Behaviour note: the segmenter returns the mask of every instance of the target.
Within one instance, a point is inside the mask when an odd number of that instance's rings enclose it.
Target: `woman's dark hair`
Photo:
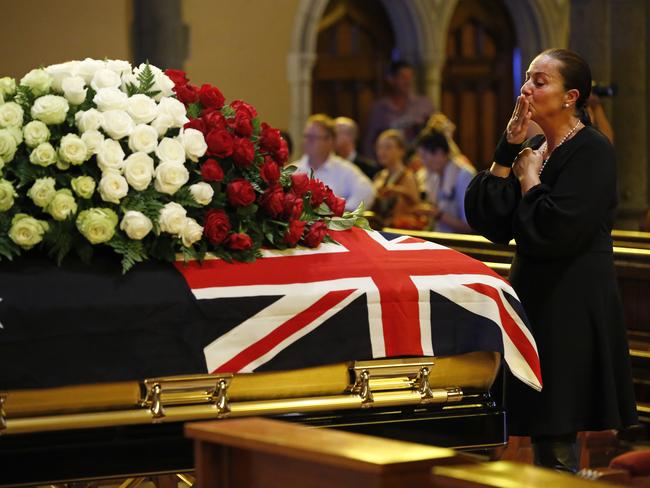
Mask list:
[[[584,59],[578,54],[568,49],[555,48],[549,49],[541,53],[557,60],[561,63],[559,70],[564,80],[564,87],[566,90],[577,89],[579,92],[579,96],[576,102],[576,111],[581,121],[586,125],[591,125],[590,117],[587,112],[587,101],[591,92],[592,80],[590,67]]]
[[[426,130],[421,132],[416,141],[416,147],[424,149],[431,153],[435,153],[437,150],[441,149],[445,154],[449,154],[450,150],[447,139],[444,134],[434,130]]]
[[[396,76],[400,70],[406,68],[413,69],[412,64],[405,60],[392,61],[388,69],[388,75],[392,77]]]

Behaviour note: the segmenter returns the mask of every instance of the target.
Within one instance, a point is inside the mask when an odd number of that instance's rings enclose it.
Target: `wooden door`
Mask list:
[[[490,165],[494,148],[502,132],[514,106],[513,75],[513,54],[515,46],[514,30],[509,14],[500,0],[460,0],[451,22],[447,40],[446,53],[447,59],[443,74],[441,109],[457,126],[455,139],[463,153],[467,155],[478,169],[484,169]]]
[[[395,43],[393,30],[389,19],[380,2],[376,0],[331,0],[319,25],[317,47],[317,59],[313,74],[312,97],[312,113],[325,113],[333,117],[346,116],[358,121],[362,135],[372,103],[382,92],[385,73],[390,63]]]

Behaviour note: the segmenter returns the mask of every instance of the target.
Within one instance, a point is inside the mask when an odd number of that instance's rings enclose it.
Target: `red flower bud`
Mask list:
[[[201,166],[201,175],[203,179],[208,182],[219,182],[223,180],[224,176],[223,170],[217,161],[213,159],[207,159]]]
[[[185,72],[181,70],[173,69],[166,69],[164,72],[172,81],[176,85],[184,85],[188,83],[188,79]]]
[[[208,84],[203,84],[199,90],[198,94],[202,107],[220,109],[224,106],[225,98],[218,88],[215,87]]]
[[[251,166],[254,161],[255,155],[255,151],[253,143],[249,140],[244,138],[235,138],[234,146],[232,154],[232,157],[236,165],[242,167],[247,167]]]
[[[310,180],[308,175],[304,173],[292,173],[291,176],[292,184],[291,189],[297,196],[301,197],[307,192],[309,188],[309,184]]]
[[[297,244],[301,237],[305,228],[306,222],[298,220],[293,220],[289,222],[289,226],[287,230],[284,235],[284,240],[290,247],[294,247]]]
[[[253,241],[250,236],[244,233],[233,233],[228,237],[227,244],[228,247],[233,250],[247,250],[253,248]]]
[[[266,183],[270,185],[278,181],[280,177],[280,169],[277,163],[275,163],[270,157],[265,157],[264,162],[260,168],[260,176]]]
[[[174,87],[174,91],[177,95],[177,99],[186,105],[197,102],[199,99],[199,94],[198,89],[196,86],[189,84],[183,85],[178,85]]]
[[[244,207],[253,203],[256,197],[255,192],[250,182],[244,179],[236,179],[227,185],[226,192],[228,200],[233,206],[240,207]]]
[[[319,221],[312,224],[307,232],[304,237],[304,241],[307,246],[314,248],[320,245],[324,239],[328,232],[327,225],[323,222]]]
[[[213,129],[207,135],[205,139],[208,146],[208,149],[207,153],[212,156],[215,156],[220,158],[224,158],[232,155],[234,146],[234,140],[232,135],[227,130]]]
[[[260,199],[260,204],[262,207],[271,217],[275,218],[283,213],[285,197],[282,187],[278,185],[268,189],[264,192]]]
[[[210,243],[217,246],[223,242],[231,228],[230,222],[226,213],[222,210],[210,209],[206,214],[204,225],[204,234]]]

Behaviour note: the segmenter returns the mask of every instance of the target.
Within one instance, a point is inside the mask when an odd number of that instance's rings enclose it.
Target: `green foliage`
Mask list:
[[[202,109],[200,104],[196,103],[191,103],[187,108],[187,116],[190,118],[197,118],[200,116],[201,112]]]
[[[226,118],[230,118],[235,116],[236,113],[234,109],[228,105],[224,105],[221,110],[221,114]]]
[[[32,106],[36,97],[34,95],[30,88],[26,86],[22,85],[18,85],[16,89],[16,93],[14,101],[20,105],[24,109],[25,114],[29,114]]]
[[[194,199],[188,187],[183,187],[174,194],[174,201],[179,204],[186,208],[200,208],[204,206],[200,204]]]
[[[130,96],[137,94],[143,94],[153,98],[161,92],[158,90],[151,90],[155,85],[155,76],[148,62],[147,62],[144,67],[137,76],[138,85],[131,83],[126,83],[127,95]]]
[[[74,219],[70,218],[62,222],[52,221],[49,225],[49,229],[44,238],[45,243],[48,250],[48,255],[56,261],[57,265],[60,265],[64,258],[70,251],[72,247],[72,236],[76,234],[76,229]]]
[[[130,192],[121,202],[121,207],[125,210],[132,210],[141,212],[153,222],[157,222],[161,210],[165,204],[159,199],[161,195],[150,186],[146,190]]]
[[[111,240],[107,244],[118,254],[122,255],[122,259],[121,261],[123,274],[130,270],[136,263],[145,261],[148,258],[142,241],[136,240],[132,240],[118,232],[117,232]]]

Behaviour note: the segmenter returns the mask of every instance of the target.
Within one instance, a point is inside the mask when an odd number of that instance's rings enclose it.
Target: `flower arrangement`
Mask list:
[[[227,260],[251,261],[261,256],[260,248],[267,245],[283,249],[301,244],[314,248],[327,238],[327,228],[342,229],[365,224],[358,211],[343,214],[345,202],[321,182],[284,165],[288,157],[286,144],[277,130],[260,121],[254,107],[240,100],[227,104],[219,89],[210,85],[194,86],[180,70],[162,70],[146,63],[134,68],[127,61],[86,59],[31,70],[18,82],[8,77],[0,78],[0,258],[12,259],[33,248],[42,248],[59,263],[72,251],[89,263],[97,246],[107,246],[121,257],[123,272],[145,259],[174,260],[179,252],[187,259],[202,259],[208,251]]]

